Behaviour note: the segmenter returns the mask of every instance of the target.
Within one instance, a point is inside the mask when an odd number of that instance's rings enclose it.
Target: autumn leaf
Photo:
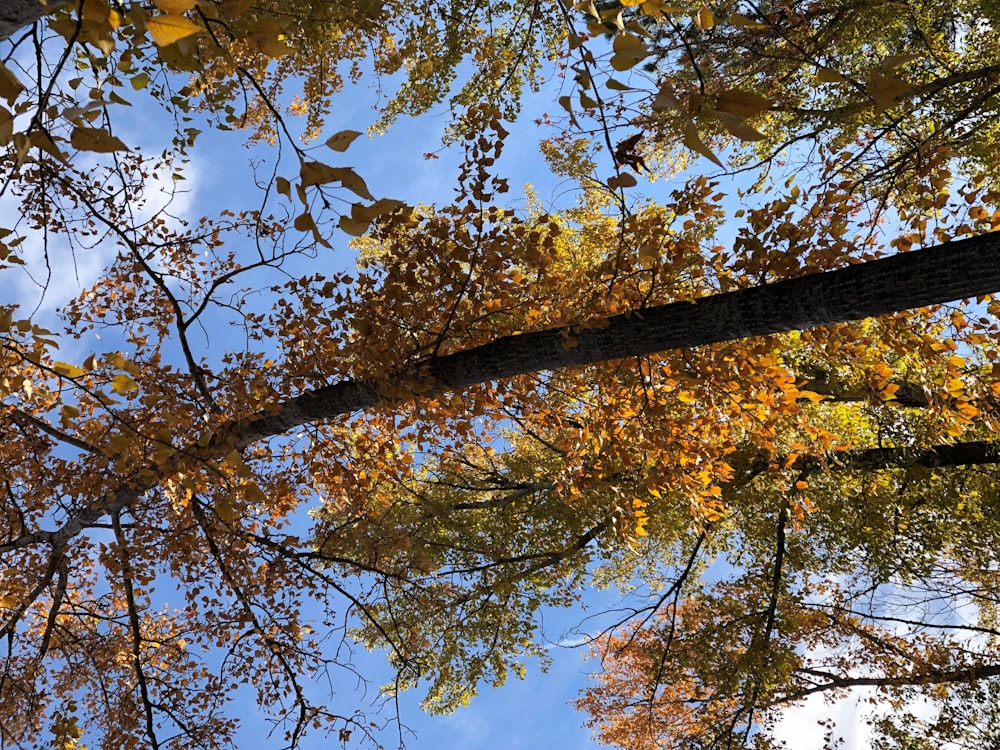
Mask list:
[[[194,9],[198,0],[154,0],[154,5],[160,10],[167,14],[172,14],[177,15]]]
[[[6,65],[0,62],[0,97],[6,99],[9,104],[13,104],[15,100],[21,92],[25,90],[24,86],[21,82],[10,70]]]
[[[613,44],[614,53],[609,64],[616,70],[623,71],[630,69],[650,55],[651,51],[641,39],[633,34],[625,32],[616,35]]]
[[[139,390],[139,386],[132,377],[125,373],[119,373],[112,378],[111,387],[114,392],[126,396]]]
[[[753,117],[769,109],[772,104],[771,99],[746,91],[731,89],[720,91],[717,97],[715,106],[717,110],[745,118]]]
[[[193,35],[202,33],[204,29],[186,17],[175,13],[168,13],[163,15],[155,16],[146,20],[146,25],[155,43],[162,48]]]
[[[717,22],[715,16],[708,8],[709,7],[702,5],[694,15],[693,19],[697,27],[701,30],[705,30],[714,27]]]
[[[335,151],[341,152],[346,151],[353,141],[363,133],[351,130],[343,130],[333,135],[325,142],[328,147]]]
[[[705,145],[700,136],[694,123],[687,123],[683,129],[683,141],[684,145],[721,167],[722,164],[712,151]]]
[[[637,186],[638,182],[634,175],[626,172],[608,179],[607,184],[610,188],[615,189],[631,187]]]
[[[118,151],[127,151],[128,147],[119,139],[103,129],[76,126],[71,133],[70,143],[73,147],[83,151],[88,151],[102,153],[108,153]]]
[[[374,200],[362,178],[353,169],[342,167],[333,167],[316,161],[304,161],[301,166],[301,183],[303,187],[339,182],[346,188],[361,197],[370,200]]]

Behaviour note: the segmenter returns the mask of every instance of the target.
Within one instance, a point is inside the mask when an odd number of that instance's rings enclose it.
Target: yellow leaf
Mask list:
[[[573,9],[583,13],[595,19],[599,17],[598,12],[594,3],[593,0],[583,0],[575,5]]]
[[[731,14],[728,18],[728,23],[734,26],[747,28],[757,30],[763,30],[769,28],[768,24],[755,21],[747,16],[738,13],[736,14]]]
[[[84,370],[71,364],[62,362],[57,362],[53,365],[53,369],[59,374],[65,377],[74,378],[82,376],[85,372]]]
[[[682,108],[680,103],[674,95],[669,82],[661,86],[651,105],[652,110],[657,113],[665,111],[668,109],[674,109],[680,111]]]
[[[912,85],[900,79],[882,75],[872,70],[869,75],[867,86],[867,91],[874,100],[877,111],[883,111],[889,108],[901,97],[912,90]]]
[[[840,73],[832,69],[826,68],[820,68],[816,74],[818,80],[825,83],[842,82],[846,82],[847,78]]]
[[[303,162],[301,166],[301,182],[304,187],[338,181],[346,188],[361,197],[370,200],[374,200],[363,179],[351,169],[345,167],[335,168],[319,162]]]
[[[347,234],[358,237],[363,235],[368,229],[370,225],[370,221],[366,221],[363,219],[354,219],[353,217],[341,216],[338,222],[339,227]]]
[[[224,0],[220,7],[223,14],[230,18],[234,18],[244,13],[252,7],[254,0]]]
[[[70,144],[78,150],[102,153],[130,150],[122,141],[105,130],[100,128],[74,127],[70,139]]]
[[[335,151],[342,152],[346,150],[356,138],[363,134],[361,132],[352,130],[343,130],[333,135],[325,142],[328,147]]]
[[[121,395],[126,395],[139,389],[138,384],[128,375],[124,373],[120,373],[112,378],[111,387],[113,391]]]
[[[4,107],[0,106],[0,146],[5,146],[11,143],[13,139],[13,134],[14,118],[12,113]]]
[[[64,164],[68,164],[68,159],[65,153],[61,151],[46,131],[38,130],[28,134],[28,143],[32,146],[36,147],[52,156]]]
[[[650,55],[650,51],[646,45],[639,37],[629,33],[620,33],[615,38],[613,44],[614,54],[610,61],[613,68],[620,71],[628,70]]]
[[[25,88],[18,78],[2,63],[0,63],[0,97],[2,97],[12,104],[15,99]]]
[[[196,0],[154,0],[154,5],[160,10],[168,14],[179,14],[193,9],[197,4]]]
[[[260,503],[265,501],[269,498],[256,483],[251,482],[243,485],[243,493],[244,497],[248,502],[255,503]]]
[[[703,30],[714,27],[716,24],[716,20],[714,15],[704,4],[693,17],[694,22],[699,29]]]
[[[163,47],[167,46],[192,35],[201,33],[204,29],[182,15],[171,13],[162,15],[151,18],[147,21],[147,27],[156,45]]]
[[[227,495],[221,495],[216,497],[214,505],[216,513],[222,521],[228,524],[233,523],[237,518],[237,508],[231,496]]]
[[[607,183],[610,188],[615,189],[630,187],[633,187],[638,184],[636,179],[631,173],[623,173],[619,175],[609,178]]]
[[[640,261],[651,262],[656,261],[660,255],[660,250],[658,246],[655,242],[646,242],[638,249],[638,257]]]
[[[293,225],[296,230],[304,232],[307,231],[317,231],[317,228],[311,214],[307,211],[294,218]]]
[[[256,46],[258,50],[269,57],[276,58],[293,51],[293,48],[284,43],[283,29],[276,19],[266,16],[255,21],[246,34],[248,39]]]
[[[746,124],[745,118],[726,112],[712,110],[731,134],[745,141],[755,141],[763,139],[765,136],[753,127]]]
[[[685,146],[703,156],[722,168],[722,163],[701,139],[694,124],[689,122],[683,129],[684,136],[683,141]]]
[[[621,8],[611,8],[609,9],[600,11],[600,16],[603,22],[613,27],[619,31],[624,31],[624,24],[622,19],[623,11]]]
[[[885,58],[882,63],[882,68],[887,69],[892,69],[901,66],[918,59],[918,55],[912,54],[904,54],[902,55],[890,55]]]
[[[716,100],[715,108],[721,111],[730,113],[744,118],[753,117],[769,109],[772,105],[772,100],[751,92],[735,89],[721,91]]]
[[[683,403],[690,404],[696,402],[697,398],[695,394],[691,391],[683,390],[677,393],[678,400]]]
[[[897,398],[896,393],[900,388],[899,384],[888,383],[880,390],[879,395],[880,398],[885,401],[894,400]]]

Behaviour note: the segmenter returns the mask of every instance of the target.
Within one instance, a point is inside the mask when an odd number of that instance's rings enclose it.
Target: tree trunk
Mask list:
[[[0,0],[0,40],[7,39],[20,29],[36,22],[46,15],[67,4],[70,0]]]
[[[458,389],[513,376],[738,339],[850,321],[1000,292],[1000,233],[991,233],[823,273],[818,273],[766,285],[592,321],[592,327],[571,330],[575,344],[567,349],[567,330],[562,328],[512,335],[475,348],[442,357],[396,373],[380,381],[346,381],[307,392],[284,403],[278,411],[264,412],[218,437],[220,441],[243,446],[306,424],[386,403]]]

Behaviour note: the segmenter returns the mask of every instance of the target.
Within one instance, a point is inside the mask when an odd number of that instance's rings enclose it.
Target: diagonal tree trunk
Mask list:
[[[577,345],[566,349],[566,330],[562,328],[507,336],[487,344],[419,364],[377,380],[345,381],[304,393],[218,431],[208,446],[191,445],[182,455],[211,459],[302,426],[383,404],[387,405],[528,373],[591,364],[604,361],[855,320],[1000,292],[1000,233],[991,233],[840,269],[733,292],[643,310],[594,321],[592,327],[571,331]],[[41,542],[62,550],[69,540],[91,525],[124,509],[171,473],[172,467],[151,466],[147,477],[70,516],[59,529],[28,534],[0,547],[0,553]],[[980,461],[993,462],[991,447],[977,449]],[[887,459],[883,456],[858,456],[860,460]]]
[[[454,390],[527,373],[564,368],[780,332],[806,329],[1000,292],[1000,233],[991,233],[844,268],[724,294],[642,310],[594,321],[592,326],[571,330],[575,345],[567,349],[567,329],[560,328],[503,337],[485,345],[428,361],[378,381],[346,381],[304,393],[217,436],[220,442],[244,446],[305,424],[368,408],[435,393]]]

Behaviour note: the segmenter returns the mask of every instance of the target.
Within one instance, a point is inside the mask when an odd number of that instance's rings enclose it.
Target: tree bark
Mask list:
[[[309,423],[376,406],[454,390],[514,376],[660,352],[856,320],[1000,292],[1000,233],[990,233],[848,267],[724,294],[642,310],[595,321],[582,329],[553,329],[514,335],[393,373],[383,380],[347,381],[307,392],[285,402],[279,409],[261,413],[218,436],[218,441],[243,446]],[[567,334],[571,334],[576,344],[567,348]]]
[[[20,29],[36,22],[48,14],[69,3],[70,0],[0,0],[0,40],[7,39]]]

